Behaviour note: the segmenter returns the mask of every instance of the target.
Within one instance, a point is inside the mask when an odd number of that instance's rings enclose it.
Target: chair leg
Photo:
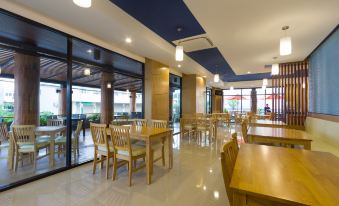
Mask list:
[[[18,165],[19,155],[16,151],[15,158],[14,171],[15,172],[16,172]]]
[[[107,155],[106,159],[107,157],[106,162],[106,179],[108,179],[109,165],[109,158],[110,160],[109,155],[108,153]]]
[[[165,152],[164,145],[163,144],[162,149],[161,154],[162,152],[161,156],[162,154],[162,165],[165,166]]]
[[[132,169],[133,171],[132,163],[132,159],[130,159],[128,163],[129,167],[129,171],[128,169],[129,175],[129,186],[131,186],[132,180]]]
[[[33,162],[34,166],[34,169],[36,169],[37,158],[37,154],[38,153],[34,152],[33,158],[34,164]]]
[[[94,153],[93,166],[93,168],[92,173],[95,174],[96,170],[97,156],[96,150]]]
[[[100,161],[101,159],[100,166],[102,170],[103,168],[104,160],[103,162],[104,156],[102,155],[100,155]]]
[[[112,174],[113,172],[112,177],[113,182],[116,178],[117,168],[117,160],[114,154],[113,161],[113,169]]]

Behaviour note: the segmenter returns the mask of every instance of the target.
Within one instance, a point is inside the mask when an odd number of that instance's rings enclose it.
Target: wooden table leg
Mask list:
[[[172,143],[173,139],[173,137],[172,130],[170,133],[169,131],[167,135],[168,143],[168,150],[169,158],[168,156],[169,162],[169,169],[172,169],[173,165],[173,141]]]
[[[147,184],[151,184],[151,166],[152,162],[151,157],[151,147],[149,138],[147,138],[146,141],[146,172]]]
[[[49,162],[51,167],[55,166],[54,165],[54,158],[55,142],[55,135],[54,133],[50,135],[50,149],[49,154],[50,152],[49,157]]]
[[[304,149],[311,150],[311,143],[312,142],[308,141],[304,143]]]
[[[246,195],[242,193],[235,191],[233,191],[233,202],[232,206],[245,206],[246,204]]]

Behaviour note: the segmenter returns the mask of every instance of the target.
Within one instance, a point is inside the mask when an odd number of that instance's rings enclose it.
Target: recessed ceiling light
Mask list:
[[[88,48],[87,53],[92,53],[93,52],[90,48],[89,50]]]
[[[90,8],[92,4],[92,0],[73,0],[73,3],[80,7],[85,8]]]
[[[182,65],[178,64],[178,68],[181,68],[181,66]]]
[[[125,40],[126,43],[131,43],[132,41],[133,40],[129,37],[128,36]]]

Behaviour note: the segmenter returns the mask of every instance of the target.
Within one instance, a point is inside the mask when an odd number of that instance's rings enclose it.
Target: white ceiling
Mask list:
[[[116,6],[107,0],[96,0],[92,2],[92,7],[88,9],[81,8],[73,4],[71,0],[0,0],[0,7],[47,25],[94,43],[99,39],[101,43],[99,45],[113,50],[140,61],[144,61],[144,58],[150,58],[161,62],[181,72],[189,74],[197,74],[201,76],[205,76],[212,78],[212,74],[200,65],[187,56],[181,64],[181,68],[177,67],[178,63],[174,60],[175,49],[173,46]],[[126,36],[132,38],[132,44],[125,43]]]
[[[265,69],[264,65],[273,63],[273,57],[278,57],[277,63],[304,60],[313,50],[335,27],[339,22],[339,0],[215,0],[211,1],[203,0],[183,0],[217,47],[237,74],[246,74],[249,70],[253,73],[269,72],[269,69]],[[279,57],[279,40],[284,34],[281,29],[285,25],[291,26],[287,33],[292,39],[293,48],[292,55],[285,57]]]

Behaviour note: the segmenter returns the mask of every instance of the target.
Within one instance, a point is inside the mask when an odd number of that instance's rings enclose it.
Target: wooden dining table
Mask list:
[[[243,206],[252,201],[263,203],[267,203],[261,205],[310,205],[337,206],[339,203],[339,158],[330,153],[304,150],[298,150],[287,148],[250,144],[243,144],[240,148],[235,164],[230,186],[233,192],[233,206]]]
[[[281,121],[276,121],[264,119],[256,119],[252,120],[249,124],[250,126],[269,127],[280,128],[284,128],[288,125],[287,124]]]
[[[303,145],[305,150],[306,149],[310,150],[311,148],[311,144],[312,140],[309,135],[309,134],[304,131],[300,130],[284,128],[262,127],[255,127],[251,126],[248,130],[247,135],[250,143],[268,143],[277,144],[298,145]]]
[[[152,143],[165,140],[167,141],[168,151],[168,167],[170,170],[173,166],[173,153],[172,136],[172,132],[173,130],[169,128],[154,128],[150,127],[134,126],[129,126],[130,128],[130,138],[144,141],[146,145],[146,174],[147,184],[151,184],[152,182],[153,166],[153,158],[151,154],[152,152]],[[108,127],[106,131],[108,136],[111,136],[110,131],[111,131]]]
[[[54,156],[55,150],[54,152],[55,143],[55,139],[58,133],[63,132],[66,130],[66,126],[38,126],[37,128],[36,126],[35,132],[36,136],[49,136],[50,140],[50,147],[49,162],[50,166],[54,166],[55,160],[54,161]],[[8,163],[8,167],[11,169],[13,169],[14,163],[14,144],[12,140],[9,141],[8,159],[9,159]]]

